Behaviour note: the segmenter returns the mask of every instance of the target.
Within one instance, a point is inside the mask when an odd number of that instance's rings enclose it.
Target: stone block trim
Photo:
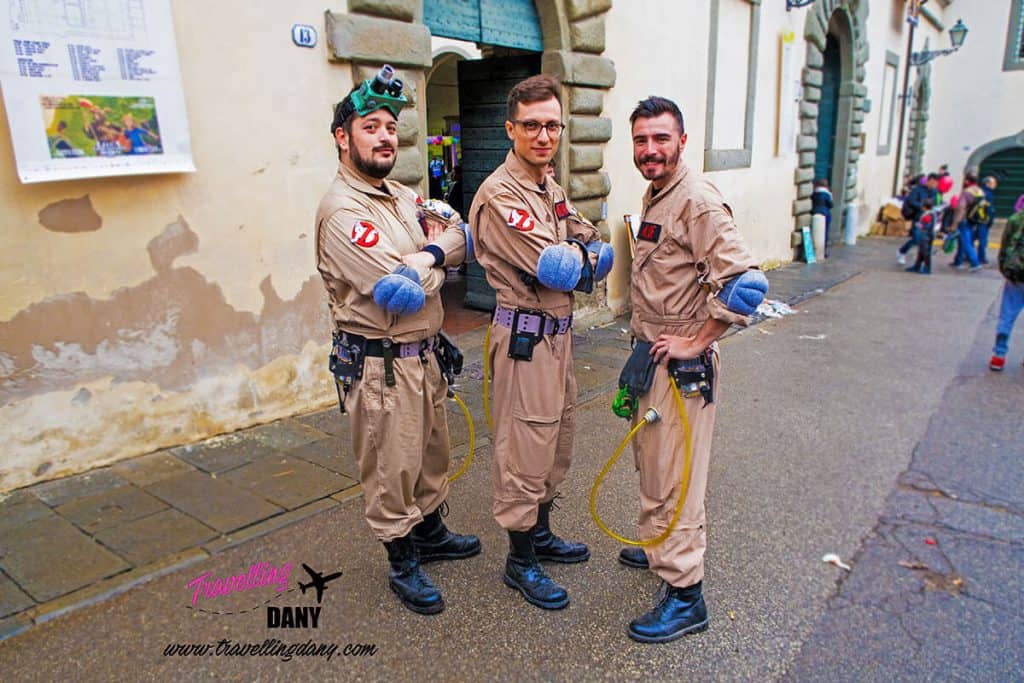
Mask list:
[[[596,54],[601,54],[605,48],[605,14],[600,14],[583,20],[572,23],[570,27],[570,35],[572,50],[581,52]]]
[[[605,199],[601,197],[599,198],[578,200],[572,202],[573,206],[586,218],[596,225],[597,225],[604,239],[608,239],[609,233],[607,226],[603,221],[602,214],[605,209]]]
[[[568,12],[569,19],[573,22],[606,12],[612,7],[612,0],[567,0],[566,5]]]
[[[603,102],[604,90],[591,88],[573,87],[569,87],[569,110],[571,114],[589,114],[596,115],[600,114],[603,108]]]
[[[326,33],[330,58],[336,61],[347,61],[377,64],[389,63],[395,66],[415,66],[426,68],[432,65],[430,33],[426,26],[388,19],[327,11],[326,16]]]
[[[612,120],[604,117],[574,116],[570,118],[569,127],[570,138],[573,143],[583,143],[587,142],[600,143],[610,141],[612,133]]]
[[[409,146],[400,146],[397,152],[397,159],[389,179],[411,186],[417,185],[424,179],[425,171],[425,160],[419,146],[411,145]]]
[[[794,173],[794,182],[798,185],[805,182],[813,181],[814,177],[814,172],[813,168],[797,168]]]
[[[570,179],[569,188],[570,200],[601,198],[606,197],[610,192],[611,185],[609,175],[603,172],[595,173],[583,173],[573,174]]]
[[[598,171],[603,165],[603,146],[595,144],[579,144],[571,143],[569,149],[569,164],[571,172],[590,171]]]
[[[398,135],[399,145],[406,146],[417,144],[419,129],[419,115],[415,108],[406,108],[400,112],[398,123]]]
[[[348,8],[350,13],[357,14],[362,14],[409,22],[414,20],[417,8],[421,3],[416,0],[348,0]]]
[[[820,69],[805,67],[802,71],[803,82],[808,85],[818,86],[820,87],[823,83],[823,75]]]
[[[564,84],[608,88],[614,86],[616,78],[614,63],[609,59],[593,55],[572,52],[561,50],[545,51],[542,60],[542,71],[560,79]]]

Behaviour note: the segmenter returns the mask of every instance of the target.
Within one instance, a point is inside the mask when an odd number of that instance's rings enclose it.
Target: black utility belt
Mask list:
[[[509,328],[511,332],[508,353],[508,357],[518,360],[530,361],[535,346],[546,336],[570,334],[572,329],[572,315],[559,318],[551,316],[539,310],[522,308],[510,309],[498,306],[493,319],[494,323]]]
[[[704,398],[705,404],[713,403],[714,395],[714,372],[711,352],[706,350],[694,359],[678,360],[674,359],[669,361],[667,368],[681,394],[688,399],[699,396]]]

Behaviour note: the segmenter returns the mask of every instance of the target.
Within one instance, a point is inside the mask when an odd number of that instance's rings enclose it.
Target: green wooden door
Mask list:
[[[994,153],[985,159],[980,165],[980,177],[993,176],[999,181],[994,195],[995,201],[995,216],[1005,218],[1012,214],[1014,204],[1019,196],[1024,194],[1024,148],[1015,148]]]
[[[463,186],[463,204],[467,212],[480,185],[503,161],[511,145],[504,127],[507,116],[507,97],[511,88],[526,77],[540,73],[541,58],[539,54],[458,62],[458,67]],[[486,282],[483,269],[477,264],[470,264],[467,270],[467,289],[464,302],[467,307],[491,311],[495,306],[495,292]]]
[[[827,39],[826,49],[824,53],[823,82],[821,89],[821,98],[818,104],[818,122],[817,145],[814,168],[815,178],[827,178],[835,198],[841,197],[841,188],[836,188],[832,177],[835,146],[841,72],[841,59],[838,42],[831,34]],[[841,231],[835,230],[832,235],[837,235]]]

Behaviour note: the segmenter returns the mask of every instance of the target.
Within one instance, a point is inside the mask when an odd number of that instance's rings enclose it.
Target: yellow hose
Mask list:
[[[484,344],[483,367],[483,408],[489,431],[493,433],[494,428],[489,405],[489,343],[492,327],[489,323],[485,333]]]
[[[674,530],[683,509],[688,492],[691,470],[691,431],[683,401],[674,379],[670,377],[672,390],[684,429],[685,455],[680,493],[672,518],[666,530],[655,538],[644,540],[629,539],[611,530],[598,515],[596,501],[599,488],[603,480],[616,462],[625,448],[639,430],[649,422],[647,414],[630,431],[596,478],[590,494],[590,511],[592,517],[600,529],[609,536],[626,545],[646,547],[657,545],[665,541]]]
[[[469,440],[468,453],[461,468],[455,473],[449,477],[449,481],[453,482],[463,475],[468,469],[473,460],[475,451],[475,430],[473,421],[469,410],[466,405],[458,395],[453,393],[452,398],[461,408],[466,419],[469,433]]]

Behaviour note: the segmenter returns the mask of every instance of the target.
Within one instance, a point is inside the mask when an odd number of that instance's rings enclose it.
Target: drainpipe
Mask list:
[[[911,65],[913,38],[916,27],[914,23],[910,23],[905,60],[905,70],[901,96],[901,111],[899,124],[897,146],[892,195],[896,196],[899,192],[901,184],[900,172],[902,159],[903,143],[907,104],[909,97],[908,90]]]

